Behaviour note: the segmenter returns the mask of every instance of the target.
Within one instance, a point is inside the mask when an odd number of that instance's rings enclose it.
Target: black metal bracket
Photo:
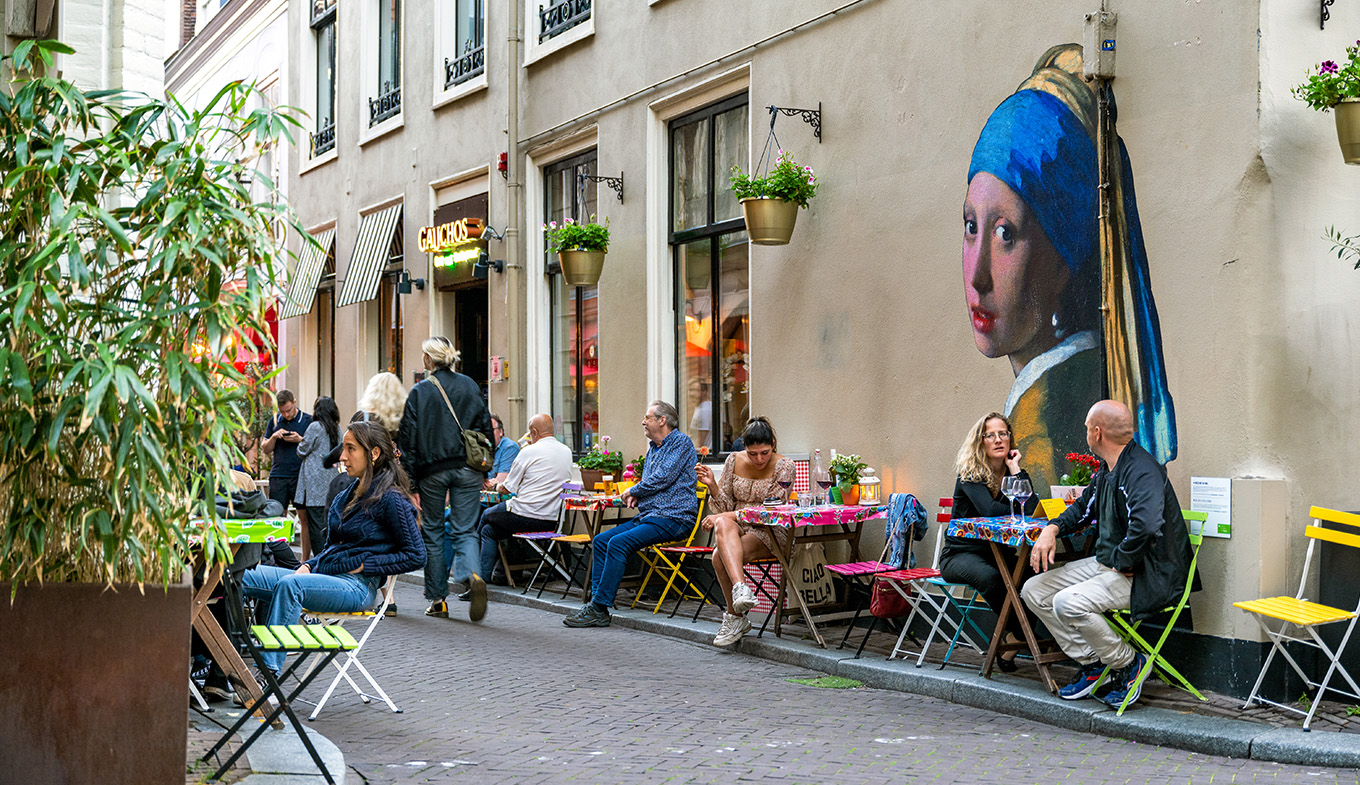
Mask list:
[[[822,105],[819,101],[816,110],[770,106],[766,107],[771,115],[771,127],[779,114],[790,116],[798,115],[805,122],[812,126],[814,136],[820,144],[822,140]]]
[[[623,172],[617,177],[612,177],[598,176],[583,174],[578,175],[578,182],[583,185],[587,179],[596,183],[604,183],[609,187],[615,191],[619,202],[623,203],[623,191],[624,185]]]
[[[1334,4],[1335,0],[1320,0],[1320,27],[1325,30],[1325,24],[1330,18],[1329,6]]]

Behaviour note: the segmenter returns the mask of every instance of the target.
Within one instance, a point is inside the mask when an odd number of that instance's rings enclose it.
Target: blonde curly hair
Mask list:
[[[958,475],[963,481],[984,483],[993,495],[999,491],[1002,477],[995,472],[986,458],[985,437],[988,422],[995,419],[1003,421],[1007,431],[1011,433],[1010,445],[1014,445],[1014,432],[1008,419],[1004,414],[997,412],[990,412],[978,420],[970,429],[958,453],[956,465]]]
[[[391,435],[396,433],[401,421],[408,392],[397,376],[389,372],[381,372],[370,379],[359,402],[359,409],[371,413]]]

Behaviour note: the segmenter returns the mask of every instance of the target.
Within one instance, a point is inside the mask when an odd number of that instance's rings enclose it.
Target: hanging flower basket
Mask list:
[[[578,222],[568,217],[560,226],[556,221],[544,224],[546,242],[550,252],[558,253],[564,280],[570,286],[594,286],[598,284],[609,242],[608,220],[603,224],[595,222],[595,216],[591,215],[588,221]]]
[[[766,197],[753,197],[740,200],[745,218],[746,227],[751,242],[760,245],[788,245],[795,226],[799,208],[797,204],[781,199]]]
[[[1338,139],[1346,165],[1360,165],[1360,100],[1350,99],[1337,104],[1334,108]]]
[[[576,249],[559,251],[559,257],[564,281],[571,286],[593,287],[597,285],[601,277],[606,251],[591,251]]]
[[[807,208],[809,200],[815,196],[818,185],[815,174],[810,166],[801,167],[783,150],[779,148],[774,166],[765,177],[746,175],[737,167],[733,167],[730,179],[733,194],[740,200],[751,242],[762,245],[788,245],[795,224],[798,208]]]

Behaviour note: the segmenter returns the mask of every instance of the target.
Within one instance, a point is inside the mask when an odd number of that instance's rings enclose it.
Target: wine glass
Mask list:
[[[825,503],[828,490],[833,484],[830,473],[827,469],[823,468],[816,472],[813,479],[820,490],[817,497],[814,501],[818,503]]]
[[[1017,478],[1013,485],[1013,491],[1020,504],[1020,521],[1024,522],[1024,506],[1027,500],[1033,494],[1031,482],[1027,479],[1021,478]]]
[[[1003,478],[1001,486],[1001,492],[1008,500],[1008,516],[1011,520],[1011,522],[1015,522],[1014,509],[1014,500],[1016,496],[1016,484],[1020,478],[1013,475],[1008,475]]]
[[[777,479],[776,482],[783,491],[784,501],[787,503],[793,483],[793,478],[785,476]]]

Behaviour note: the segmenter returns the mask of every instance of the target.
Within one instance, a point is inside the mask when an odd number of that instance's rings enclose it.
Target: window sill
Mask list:
[[[307,160],[300,164],[298,172],[300,176],[338,159],[338,147],[332,147],[332,149],[321,155]]]
[[[593,11],[589,20],[540,44],[536,42],[537,34],[533,33],[526,50],[524,65],[528,66],[580,41],[593,36],[595,31],[595,15]]]
[[[374,126],[368,128],[361,132],[359,143],[361,148],[371,142],[392,132],[404,127],[404,111]]]
[[[437,85],[435,90],[432,109],[438,109],[468,96],[487,89],[489,83],[488,76],[485,72],[463,83],[445,89]]]

